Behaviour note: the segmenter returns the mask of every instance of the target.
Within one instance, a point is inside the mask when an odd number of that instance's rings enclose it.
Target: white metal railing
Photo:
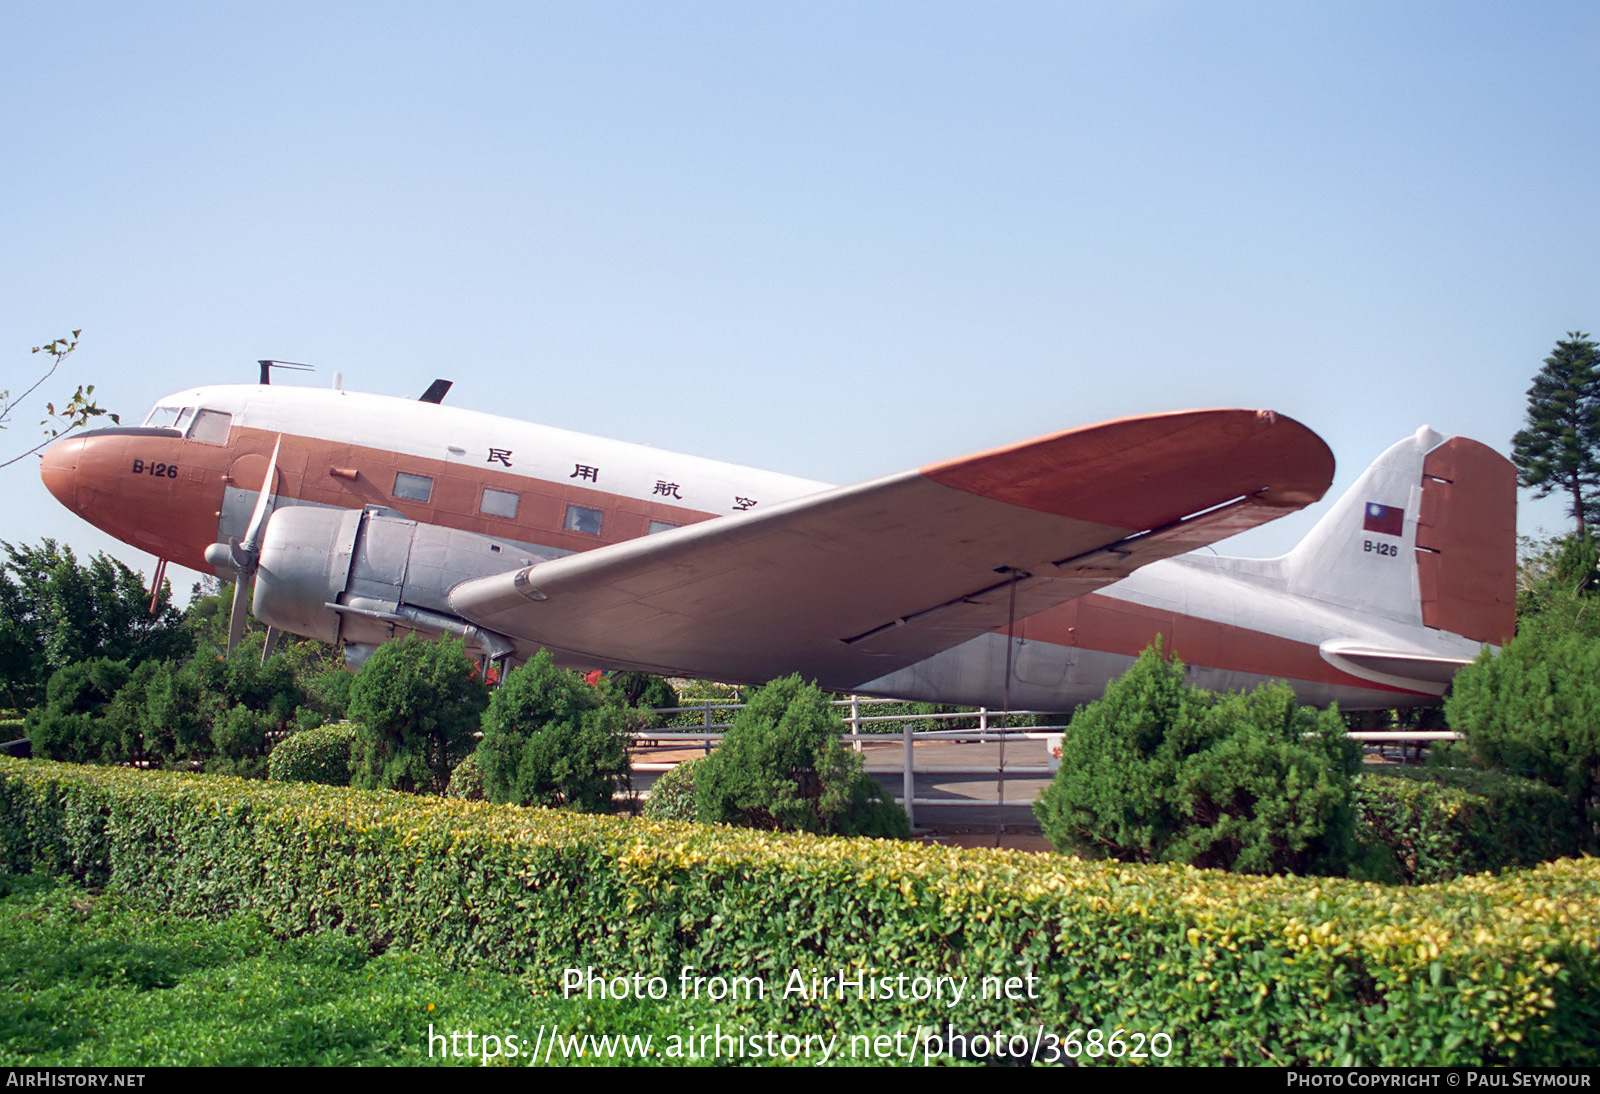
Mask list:
[[[861,709],[904,702],[900,700],[853,696],[830,701],[830,705],[849,710],[844,720],[849,727],[852,748],[860,754],[867,745],[885,745],[899,738],[899,760],[889,764],[866,765],[869,772],[883,774],[901,773],[901,793],[894,797],[905,809],[914,826],[916,806],[997,808],[1032,806],[1036,799],[1030,796],[1006,801],[1006,777],[1035,778],[1052,776],[1057,765],[1047,762],[1036,765],[1007,765],[1005,755],[1007,742],[1045,742],[1066,727],[1056,726],[1009,728],[991,726],[991,722],[1041,714],[1031,711],[998,712],[982,707],[970,711],[931,714],[899,713],[884,715],[863,714]],[[703,718],[700,727],[644,730],[634,734],[634,750],[660,749],[660,742],[698,743],[707,755],[732,723],[721,720],[722,712],[743,710],[745,702],[704,702],[655,710],[662,715],[697,713]],[[917,742],[956,741],[974,744],[999,744],[999,755],[995,763],[972,766],[916,766],[913,745]],[[993,775],[997,782],[997,800],[916,797],[915,790],[916,775]],[[1456,741],[1462,735],[1447,731],[1358,731],[1348,734],[1354,739],[1378,744],[1414,741]],[[913,724],[946,722],[959,719],[977,719],[976,729],[913,730]],[[633,763],[634,771],[666,772],[683,760]],[[899,734],[861,732],[865,725],[899,723]],[[891,750],[882,748],[872,750],[880,755]]]
[[[914,825],[916,806],[1004,808],[1010,806],[1032,806],[1033,797],[1006,802],[1005,777],[1046,778],[1055,770],[1050,764],[1026,765],[1007,764],[1005,754],[1007,741],[1044,741],[1062,727],[1003,728],[990,724],[1012,718],[1035,716],[1038,712],[1019,711],[1006,714],[981,707],[971,711],[928,714],[902,713],[883,715],[863,714],[861,709],[903,702],[895,699],[854,696],[829,702],[848,711],[843,720],[849,726],[851,746],[858,754],[871,745],[889,744],[898,738],[900,758],[891,764],[867,764],[868,772],[883,774],[901,773],[901,793],[894,798],[905,808]],[[660,749],[662,743],[699,744],[704,754],[721,741],[730,723],[719,719],[723,712],[744,709],[743,702],[705,702],[655,710],[660,715],[699,713],[703,721],[698,728],[645,729],[634,734],[635,750]],[[914,780],[918,774],[967,775],[994,775],[997,781],[997,800],[916,797]],[[974,766],[944,765],[917,767],[913,745],[918,742],[955,741],[977,744],[1000,744],[1000,753],[996,763]],[[914,731],[913,724],[946,722],[960,719],[977,719],[976,728]],[[632,765],[636,771],[663,772],[675,767],[682,758],[669,762],[637,762]],[[892,723],[900,725],[899,734],[863,732],[863,727]]]

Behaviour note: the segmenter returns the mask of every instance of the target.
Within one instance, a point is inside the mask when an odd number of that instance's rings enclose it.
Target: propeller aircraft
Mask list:
[[[44,454],[40,474],[55,497],[86,520],[159,559],[236,579],[229,645],[237,645],[249,610],[269,626],[267,651],[282,631],[342,644],[352,668],[386,640],[406,634],[462,637],[473,654],[505,666],[547,647],[561,664],[753,683],[797,671],[830,690],[1015,709],[1066,710],[1094,698],[1159,634],[1202,686],[1224,691],[1284,678],[1305,702],[1357,709],[1437,704],[1455,670],[1514,631],[1515,470],[1480,442],[1421,429],[1384,452],[1289,555],[1267,560],[1220,557],[1202,547],[1318,501],[1333,481],[1334,456],[1310,428],[1270,411],[1231,409],[1161,413],[1081,427],[842,488],[443,405],[449,382],[438,380],[420,400],[272,384],[265,362],[261,384],[200,387],[162,398],[140,426],[96,430],[60,440]]]

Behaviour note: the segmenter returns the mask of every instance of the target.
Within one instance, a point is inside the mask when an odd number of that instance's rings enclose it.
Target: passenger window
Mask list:
[[[480,504],[480,511],[487,514],[511,519],[516,517],[520,496],[516,493],[489,488],[484,488]]]
[[[433,480],[429,477],[401,472],[397,474],[392,496],[397,498],[422,502],[430,501]]]
[[[202,409],[196,415],[189,435],[191,439],[213,444],[223,444],[227,442],[231,427],[231,414],[212,410]]]
[[[680,527],[680,525],[670,523],[662,521],[652,520],[648,524],[647,534],[654,534]]]
[[[566,530],[599,536],[601,530],[602,514],[600,510],[568,504],[564,526]]]

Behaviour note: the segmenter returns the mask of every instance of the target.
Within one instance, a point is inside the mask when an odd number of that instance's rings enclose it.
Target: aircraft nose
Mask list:
[[[70,437],[53,443],[43,454],[40,470],[42,480],[54,497],[70,510],[77,512],[76,498],[78,477],[77,470],[84,443],[81,437]]]

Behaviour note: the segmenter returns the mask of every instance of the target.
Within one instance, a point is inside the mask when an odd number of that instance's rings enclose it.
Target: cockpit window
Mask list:
[[[207,409],[200,409],[196,414],[189,435],[191,439],[213,444],[224,444],[228,441],[231,425],[231,414]]]
[[[150,413],[144,423],[144,427],[163,428],[173,428],[181,409],[174,406],[157,406]]]
[[[184,407],[180,412],[173,427],[184,433],[188,428],[194,414],[194,408],[188,407]]]

